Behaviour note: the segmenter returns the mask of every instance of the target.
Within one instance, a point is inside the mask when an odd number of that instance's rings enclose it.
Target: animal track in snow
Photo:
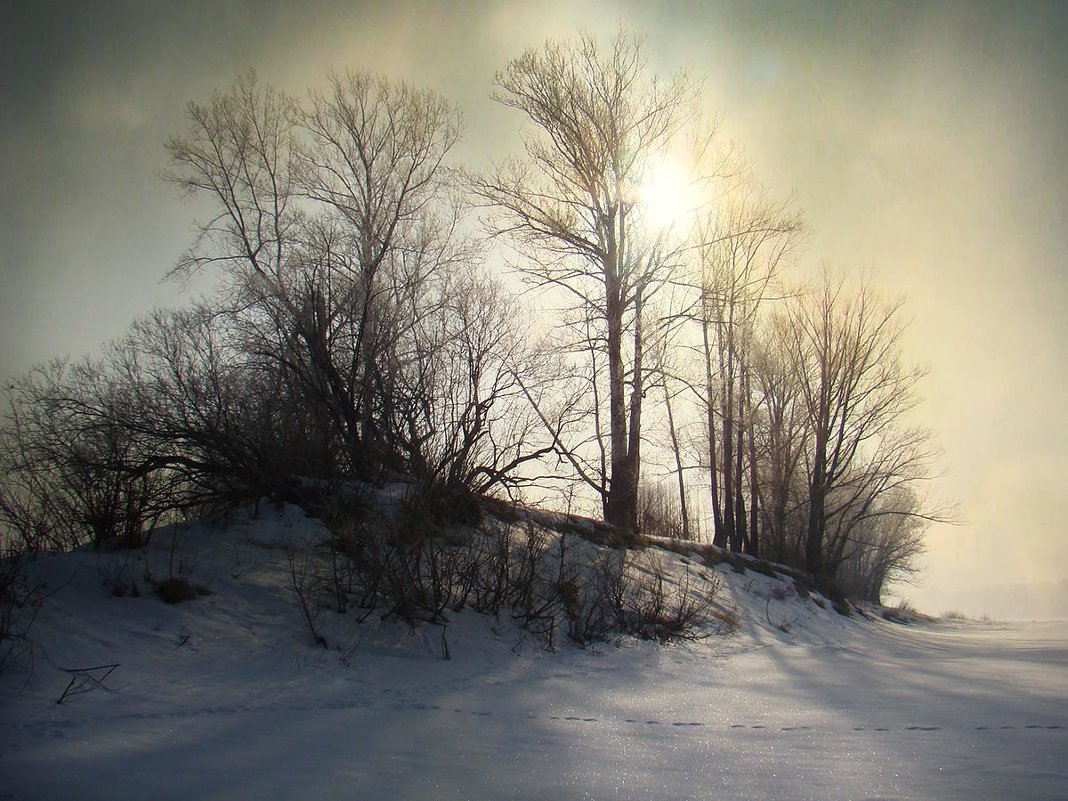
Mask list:
[[[477,718],[489,718],[495,716],[492,710],[475,710],[458,707],[443,708],[439,705],[386,693],[390,698],[361,697],[356,699],[285,703],[277,702],[259,706],[245,704],[235,705],[211,705],[193,709],[183,709],[152,712],[128,712],[120,715],[49,721],[36,720],[19,723],[0,724],[0,728],[22,729],[36,739],[63,739],[74,728],[103,723],[140,723],[164,720],[188,719],[206,716],[230,716],[247,714],[306,713],[382,708],[411,712],[445,712]],[[980,724],[968,727],[971,731],[1041,732],[1066,731],[1067,723],[1045,723],[1013,724]],[[701,721],[632,718],[621,719],[622,723],[645,726],[669,726],[675,728],[715,728],[714,724]],[[801,724],[776,726],[760,723],[736,722],[728,725],[729,729],[786,733],[817,730],[820,728]],[[945,730],[943,726],[913,724],[897,727],[861,725],[850,726],[851,732],[903,732],[940,732]],[[573,714],[544,716],[532,712],[523,716],[529,720],[546,719],[563,723],[595,723],[610,722],[599,718]]]

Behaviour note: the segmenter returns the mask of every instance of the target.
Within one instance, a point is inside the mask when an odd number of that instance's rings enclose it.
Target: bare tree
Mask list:
[[[384,429],[397,441],[393,447],[407,455],[411,474],[455,494],[460,490],[477,495],[501,486],[512,489],[524,483],[517,469],[553,451],[520,385],[535,357],[518,328],[519,311],[497,283],[474,268],[443,273],[444,280],[431,287],[425,286],[410,302],[423,309],[431,303],[433,314],[412,313],[413,327],[396,340],[400,347],[391,347],[378,368],[390,376],[391,388],[380,395],[385,414]]]
[[[497,232],[510,234],[523,255],[520,270],[531,285],[560,292],[590,331],[585,341],[595,377],[603,365],[606,388],[597,390],[607,406],[608,475],[580,474],[601,497],[605,520],[629,530],[635,529],[641,456],[642,401],[646,391],[643,340],[646,306],[666,277],[665,270],[673,258],[663,239],[650,238],[643,229],[640,188],[654,157],[665,149],[687,118],[694,85],[682,74],[665,83],[649,77],[640,39],[619,31],[605,51],[587,34],[570,44],[549,43],[541,50],[528,50],[497,75],[496,101],[523,112],[535,127],[525,140],[525,157],[474,181],[475,191],[498,211],[494,223]],[[574,447],[558,441],[574,466]]]
[[[185,137],[172,137],[167,144],[173,167],[166,177],[190,193],[205,193],[216,205],[216,216],[199,224],[199,236],[175,269],[181,274],[216,262],[226,266],[233,281],[276,283],[289,263],[302,217],[296,194],[296,143],[293,126],[297,109],[294,99],[259,83],[254,72],[241,76],[227,92],[216,92],[209,105],[188,104],[188,115],[191,125]]]
[[[805,567],[814,574],[832,575],[845,546],[828,542],[829,524],[847,509],[869,507],[886,491],[923,478],[933,454],[924,432],[903,430],[903,420],[916,403],[915,387],[924,371],[901,363],[900,342],[904,326],[901,316],[901,302],[882,302],[867,281],[853,292],[846,288],[844,278],[834,279],[827,273],[813,292],[802,294],[788,304],[787,350],[796,379],[810,437],[807,468],[808,517],[805,529]]]
[[[354,473],[368,477],[391,457],[382,451],[385,436],[377,427],[374,365],[395,332],[410,327],[393,316],[408,309],[404,296],[446,263],[467,257],[456,235],[458,215],[449,194],[443,160],[460,134],[458,113],[440,96],[362,73],[335,75],[326,94],[312,93],[307,111],[291,98],[260,84],[253,75],[242,76],[228,92],[217,93],[206,108],[190,103],[191,132],[168,142],[174,169],[169,177],[188,191],[206,193],[220,212],[201,228],[201,235],[178,269],[188,270],[210,264],[224,264],[230,284],[227,304],[244,335],[241,347],[266,359],[324,404]]]
[[[684,506],[685,496],[678,493],[676,489],[661,483],[653,483],[643,480],[639,487],[638,517],[640,530],[644,536],[658,536],[686,540],[692,539],[692,533],[689,527]]]
[[[121,425],[130,404],[130,397],[100,361],[57,361],[37,367],[5,388],[5,413],[0,421],[0,535],[4,548],[19,551],[64,550],[86,542],[132,546],[142,544],[145,533],[171,507],[174,487],[168,476],[139,471],[134,467],[144,459],[149,445],[136,431]]]
[[[285,381],[286,375],[265,366],[256,353],[248,353],[233,344],[244,332],[234,330],[232,318],[207,305],[174,312],[158,312],[134,324],[129,335],[109,349],[106,369],[122,387],[130,402],[113,419],[124,430],[134,432],[145,445],[140,461],[131,463],[128,469],[135,474],[171,474],[182,481],[181,505],[228,504],[266,495],[294,500],[297,476],[327,478],[335,471],[336,455],[332,429],[299,385]]]
[[[306,397],[322,404],[351,467],[361,476],[370,476],[368,436],[370,367],[376,349],[369,332],[390,327],[382,318],[390,313],[377,274],[406,230],[400,225],[426,204],[425,196],[406,204],[405,187],[415,174],[422,189],[428,180],[415,165],[430,157],[432,174],[440,158],[410,136],[402,141],[399,133],[421,125],[406,118],[424,112],[423,98],[364,75],[334,77],[330,96],[312,95],[312,111],[303,111],[295,100],[259,83],[253,73],[240,77],[229,91],[216,93],[209,105],[189,104],[190,131],[168,142],[173,168],[169,178],[188,191],[206,194],[218,209],[178,268],[180,272],[218,263],[224,267],[228,294],[223,307],[231,318],[236,347],[262,359],[267,367],[299,386]],[[456,137],[451,119],[446,124],[444,150]]]
[[[191,133],[170,142],[175,181],[191,191],[206,192],[222,211],[204,230],[182,268],[225,263],[230,281],[220,310],[233,347],[228,356],[256,377],[271,376],[307,420],[285,419],[298,430],[327,423],[326,459],[358,477],[375,481],[398,473],[476,493],[516,481],[515,471],[544,451],[532,435],[533,420],[518,385],[526,357],[515,327],[517,316],[495,282],[473,266],[482,255],[477,243],[464,232],[465,201],[456,193],[446,160],[460,133],[459,112],[439,95],[365,73],[333,74],[326,92],[311,92],[305,107],[246,76],[204,108],[190,105]],[[262,419],[241,418],[254,427],[278,419],[278,411],[264,409]]]
[[[696,383],[705,417],[715,544],[758,554],[758,492],[755,426],[756,407],[753,390],[753,344],[762,321],[764,302],[777,296],[777,279],[783,264],[797,246],[802,229],[800,218],[787,204],[773,202],[750,179],[740,181],[700,224],[700,242],[696,250],[699,303],[695,314],[699,328],[703,381]]]
[[[798,534],[803,534],[804,520],[801,515],[807,504],[807,486],[803,477],[803,459],[808,447],[807,418],[799,399],[799,383],[784,348],[788,339],[785,316],[774,313],[759,334],[754,350],[751,367],[754,401],[760,415],[754,434],[758,454],[757,489],[761,499],[760,532],[763,557],[791,564],[803,564],[804,547]]]
[[[925,550],[924,533],[928,524],[922,509],[922,502],[908,487],[882,496],[869,510],[868,516],[851,528],[847,552],[837,570],[836,579],[845,593],[877,603],[881,602],[884,591],[890,584],[911,582],[920,568],[916,560]]]
[[[327,93],[311,92],[310,109],[298,115],[307,138],[300,150],[302,192],[344,221],[342,238],[327,254],[334,281],[343,291],[335,305],[344,311],[345,363],[331,368],[325,379],[336,391],[359,473],[369,470],[359,460],[389,458],[382,448],[387,432],[378,431],[374,365],[395,340],[394,336],[429,311],[409,303],[440,269],[471,260],[471,246],[456,233],[461,208],[451,193],[445,158],[460,137],[460,113],[440,95],[365,73],[349,71],[332,76]],[[407,321],[394,319],[405,312],[413,317]]]

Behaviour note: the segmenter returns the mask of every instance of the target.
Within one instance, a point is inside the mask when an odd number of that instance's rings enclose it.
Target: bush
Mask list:
[[[881,615],[886,620],[897,623],[908,625],[915,622],[919,615],[913,606],[907,600],[902,599],[896,607],[889,607],[883,608]]]
[[[136,547],[144,544],[146,534],[162,516],[172,510],[172,482],[166,473],[140,469],[150,455],[136,427],[119,422],[130,410],[129,399],[106,374],[106,365],[88,361],[71,364],[62,360],[38,367],[4,389],[5,412],[0,416],[0,536],[23,551],[68,549],[90,541],[97,547]]]
[[[678,582],[669,579],[661,555],[604,547],[569,533],[554,533],[529,521],[521,527],[496,522],[462,532],[443,528],[420,503],[407,502],[395,521],[372,520],[363,508],[355,521],[338,514],[330,518],[335,537],[325,548],[310,545],[290,553],[292,584],[303,616],[315,641],[325,644],[319,625],[319,613],[327,609],[340,613],[355,607],[364,618],[375,610],[399,618],[414,627],[422,623],[443,624],[451,611],[469,608],[496,616],[508,614],[553,650],[561,633],[575,643],[586,644],[625,635],[661,641],[697,638],[725,622],[711,608],[718,584],[704,573],[699,578],[687,572]]]
[[[681,503],[677,492],[662,484],[651,484],[643,481],[638,488],[637,511],[638,531],[647,536],[656,536],[677,539],[687,539]]]
[[[211,594],[211,590],[201,584],[194,584],[184,577],[179,576],[153,582],[155,592],[164,603],[175,604],[196,599]]]
[[[111,597],[123,598],[132,597],[140,597],[141,593],[136,579],[130,576],[130,560],[124,557],[120,559],[110,556],[105,566],[97,568],[101,578]]]
[[[24,574],[24,556],[10,556],[0,560],[0,673],[21,663],[32,655],[32,645],[27,635],[43,603],[45,588],[41,585],[31,585],[26,582]]]

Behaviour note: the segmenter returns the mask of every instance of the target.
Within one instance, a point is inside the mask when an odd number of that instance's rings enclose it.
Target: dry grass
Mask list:
[[[164,603],[175,604],[195,599],[212,594],[210,589],[200,584],[194,584],[184,577],[174,577],[153,582],[155,592]]]

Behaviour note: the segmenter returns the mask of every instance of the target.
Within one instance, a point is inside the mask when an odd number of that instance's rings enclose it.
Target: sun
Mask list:
[[[639,189],[639,204],[642,209],[642,216],[651,231],[655,233],[676,232],[688,226],[693,214],[700,204],[699,189],[693,174],[675,158],[664,156],[651,161],[647,168],[645,178]]]

